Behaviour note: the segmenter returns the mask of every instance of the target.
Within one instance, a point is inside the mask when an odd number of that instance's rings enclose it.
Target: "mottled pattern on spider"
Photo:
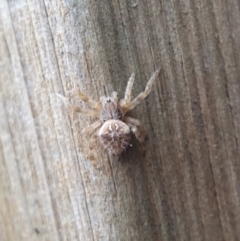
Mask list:
[[[152,76],[148,82],[144,91],[131,101],[131,94],[135,76],[133,73],[128,81],[126,89],[124,98],[119,101],[117,92],[113,92],[111,97],[101,97],[99,102],[97,102],[87,96],[79,90],[78,93],[79,97],[93,109],[84,109],[80,107],[74,106],[70,106],[74,111],[82,113],[90,116],[100,118],[82,131],[85,134],[92,135],[90,141],[90,149],[93,149],[95,145],[98,137],[105,150],[106,149],[113,154],[118,155],[129,146],[131,138],[131,132],[134,134],[141,144],[143,144],[147,137],[146,133],[138,120],[131,117],[125,116],[127,112],[131,110],[148,96],[151,91],[152,86],[160,71],[159,68]]]

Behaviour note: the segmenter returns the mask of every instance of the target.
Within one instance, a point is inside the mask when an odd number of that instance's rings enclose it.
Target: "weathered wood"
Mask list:
[[[174,1],[162,0],[136,1],[44,0],[27,1],[1,0],[0,5],[0,200],[0,240],[52,240],[125,240],[162,240],[166,241],[183,240],[223,240],[228,241],[239,240],[240,234],[240,86],[240,19],[239,2],[234,0],[195,1],[185,0]],[[130,114],[142,122],[149,134],[146,157],[141,154],[140,146],[136,141],[118,161],[112,161],[105,155],[99,155],[97,161],[91,162],[87,157],[89,140],[81,134],[81,130],[92,122],[90,118],[76,114],[72,115],[62,104],[57,94],[62,94],[77,103],[76,91],[78,83],[81,90],[97,99],[106,91],[109,95],[114,89],[123,94],[129,77],[133,71],[137,74],[133,91],[135,95],[142,91],[154,70],[159,67],[163,68],[153,91],[146,101]]]

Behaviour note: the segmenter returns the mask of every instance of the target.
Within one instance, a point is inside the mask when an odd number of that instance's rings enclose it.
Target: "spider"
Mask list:
[[[133,85],[135,78],[134,72],[129,79],[127,85],[124,98],[119,101],[117,92],[113,92],[111,96],[106,97],[104,96],[100,98],[100,102],[95,101],[83,93],[78,89],[78,95],[80,99],[87,103],[92,109],[84,109],[80,107],[71,105],[70,106],[74,111],[97,118],[99,119],[93,123],[89,126],[82,130],[82,133],[90,136],[92,134],[90,141],[90,150],[93,149],[98,138],[103,147],[111,154],[119,155],[130,145],[131,137],[131,131],[142,145],[145,142],[147,135],[142,126],[138,120],[128,116],[125,114],[134,108],[150,94],[152,86],[160,71],[160,69],[154,72],[152,76],[149,80],[145,88],[144,92],[140,93],[137,97],[132,100],[131,95]]]

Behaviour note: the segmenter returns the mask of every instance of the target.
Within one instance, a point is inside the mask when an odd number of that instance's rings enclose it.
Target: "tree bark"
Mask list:
[[[106,241],[151,240],[174,241],[187,240],[232,241],[239,240],[240,234],[240,56],[240,6],[237,0],[172,1],[164,0],[123,1],[65,0],[29,0],[25,1],[1,0],[0,5],[0,205],[0,240],[32,240],[101,240]],[[133,117],[139,119],[148,133],[148,140],[145,156],[142,152],[140,144],[133,138],[133,145],[117,160],[113,160],[97,148],[93,151],[97,158],[92,162],[88,157],[90,140],[81,134],[82,129],[92,123],[93,119],[80,114],[72,114],[62,103],[58,95],[63,95],[80,106],[87,107],[76,96],[77,87],[96,100],[101,96],[117,91],[122,98],[129,77],[135,71],[136,77],[133,92],[134,97],[143,90],[152,73],[161,66],[161,72],[149,97],[129,114]]]

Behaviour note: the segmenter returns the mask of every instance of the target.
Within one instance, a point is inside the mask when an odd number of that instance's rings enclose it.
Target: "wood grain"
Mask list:
[[[0,241],[30,240],[97,240],[110,241],[146,240],[179,241],[183,240],[238,241],[240,236],[240,54],[240,6],[237,0],[170,1],[166,0],[119,1],[69,0],[1,0],[0,8]],[[160,66],[162,70],[152,92],[146,101],[131,112],[131,116],[138,119],[144,124],[149,136],[146,155],[142,154],[139,143],[133,139],[133,146],[117,160],[113,160],[106,155],[96,151],[97,161],[91,162],[88,158],[88,139],[80,133],[82,129],[92,123],[93,119],[69,112],[58,97],[58,93],[65,96],[73,103],[86,107],[76,96],[77,87],[96,100],[105,93],[110,94],[116,89],[122,97],[130,74],[136,72],[136,79],[133,92],[135,96],[143,90],[152,73]]]

